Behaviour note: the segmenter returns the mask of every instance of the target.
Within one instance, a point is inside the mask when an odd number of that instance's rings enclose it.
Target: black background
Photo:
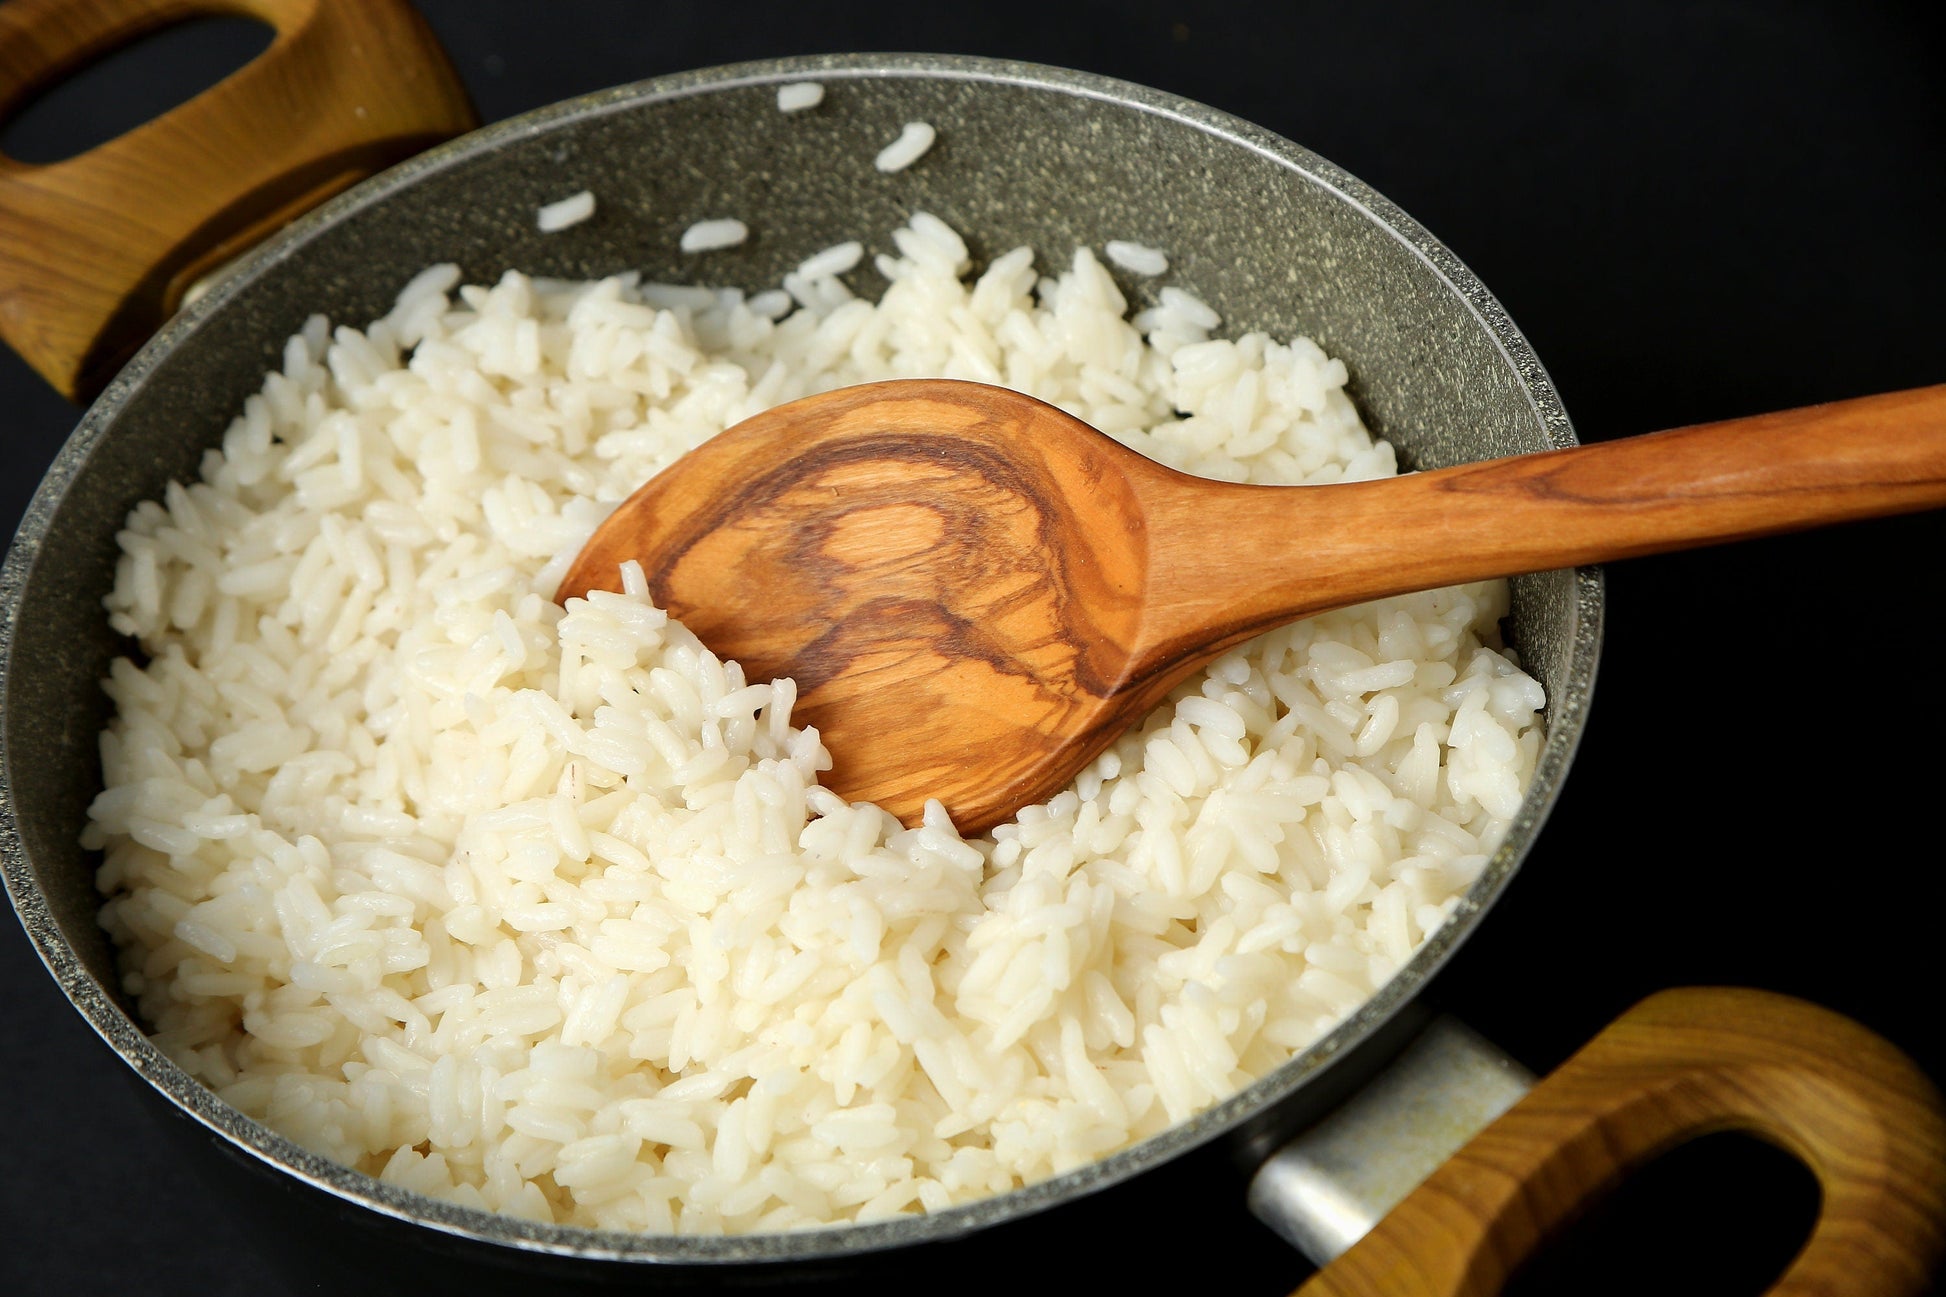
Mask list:
[[[1471,265],[1534,342],[1585,441],[1946,380],[1946,46],[1922,8],[1824,3],[1489,5],[1086,3],[763,5],[564,0],[420,0],[488,121],[603,86],[691,67],[797,52],[905,49],[968,52],[1062,64],[1156,85],[1247,117],[1319,151],[1396,200]],[[1634,1000],[1667,985],[1729,983],[1790,991],[1859,1018],[1946,1078],[1946,1031],[1937,1000],[1943,902],[1940,638],[1946,518],[1926,515],[1611,567],[1608,635],[1592,718],[1565,794],[1517,883],[1436,984],[1439,999],[1535,1069],[1548,1070]],[[64,1002],[14,924],[0,930],[0,1293],[280,1294],[338,1289],[280,1271],[276,1242],[248,1231],[170,1154],[105,1049]],[[1801,1241],[1815,1197],[1807,1177],[1767,1149],[1704,1146],[1557,1247],[1528,1292],[1758,1292]],[[1254,1294],[1286,1292],[1309,1270],[1224,1195],[1187,1195],[1177,1239],[1077,1237],[1056,1268],[1064,1282],[1118,1271],[1102,1257],[1139,1253],[1135,1290],[1203,1289]],[[155,44],[40,104],[0,139],[21,157],[53,157],[194,89],[257,43],[233,27]],[[9,531],[76,414],[10,354],[0,354],[0,519]],[[980,1275],[937,1273],[914,1286],[1041,1291],[1041,1268],[1015,1257]]]

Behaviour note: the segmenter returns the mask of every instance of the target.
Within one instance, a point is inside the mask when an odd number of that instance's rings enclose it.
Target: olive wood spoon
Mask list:
[[[620,564],[640,561],[653,599],[755,679],[794,678],[797,723],[817,726],[835,761],[825,783],[847,799],[874,801],[911,825],[937,797],[963,833],[980,832],[1055,792],[1189,673],[1230,646],[1283,623],[1367,600],[1465,582],[1686,548],[1946,504],[1946,385],[1371,481],[1311,487],[1240,485],[1192,477],[1151,461],[1058,409],[1007,389],[953,380],[899,380],[845,388],[773,408],[703,444],[643,486],[598,527],[557,590],[558,601],[620,586]]]

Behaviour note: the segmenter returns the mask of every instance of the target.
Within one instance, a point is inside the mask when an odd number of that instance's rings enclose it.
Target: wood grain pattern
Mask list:
[[[1701,988],[1664,992],[1631,1009],[1441,1167],[1356,1245],[1297,1290],[1301,1297],[1482,1297],[1493,1294],[1548,1235],[1632,1170],[1685,1141],[1720,1131],[1740,1131],[1768,1140],[1802,1160],[1818,1178],[1824,1201],[1809,1241],[1771,1292],[1781,1297],[1916,1297],[1928,1291],[1946,1250],[1946,1113],[1937,1090],[1909,1059],[1881,1038],[1846,1018],[1795,999],[1753,990]]]
[[[590,541],[556,593],[562,601],[593,588],[618,589],[620,562],[642,558],[652,594],[717,652],[740,661],[755,680],[789,674],[799,686],[799,722],[818,726],[835,758],[828,785],[914,818],[943,789],[958,823],[994,822],[1040,788],[1043,754],[1021,734],[1062,734],[1088,747],[1092,728],[1112,720],[1128,644],[1138,639],[1144,548],[1142,531],[1096,525],[1092,513],[1138,518],[1112,442],[1042,434],[1060,413],[1042,405],[1023,412],[1009,394],[972,384],[862,386],[766,412],[701,446],[628,499]]]
[[[1946,504],[1946,386],[1371,482],[1311,488],[1245,486],[1189,477],[1145,459],[1055,408],[1003,389],[946,380],[905,380],[848,388],[767,411],[692,452],[628,499],[592,537],[556,594],[563,601],[594,588],[618,589],[621,562],[642,561],[653,596],[720,654],[741,661],[756,680],[791,675],[799,685],[798,721],[819,727],[836,763],[826,782],[846,798],[873,800],[913,824],[928,797],[939,797],[963,832],[979,832],[1051,794],[1190,672],[1229,646],[1286,621],[1382,596]]]
[[[150,32],[199,16],[226,13],[258,18],[276,28],[276,39],[259,57],[190,101],[82,155],[35,167],[0,155],[0,335],[60,391],[74,399],[89,399],[176,308],[187,286],[299,214],[368,175],[478,124],[461,83],[425,24],[405,0],[8,0],[0,9],[0,118],[54,80]]]
[[[1170,576],[1150,593],[1158,619],[1149,650],[1163,661],[1220,624],[1247,633],[1315,612],[1384,596],[1491,577],[1611,561],[1946,505],[1946,384],[1696,426],[1564,450],[1492,460],[1378,481],[1310,489],[1165,482],[1142,499],[1155,535],[1170,547],[1155,563]],[[1251,539],[1251,565],[1239,564],[1232,550],[1198,543],[1212,528]]]

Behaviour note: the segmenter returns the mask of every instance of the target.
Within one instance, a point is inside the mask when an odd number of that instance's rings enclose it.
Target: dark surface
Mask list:
[[[1219,20],[1187,5],[848,6],[842,15],[789,7],[427,0],[425,9],[489,120],[609,83],[744,58],[818,50],[931,49],[1030,58],[1142,81],[1238,113],[1315,149],[1388,194],[1469,262],[1532,338],[1586,440],[1946,379],[1946,255],[1946,48],[1913,11],[1836,4],[1438,9],[1228,5]],[[1516,885],[1437,984],[1442,1000],[1535,1069],[1548,1069],[1628,1003],[1663,985],[1742,982],[1803,995],[1861,1019],[1946,1077],[1946,1032],[1937,1009],[1941,850],[1927,814],[1942,780],[1937,739],[1946,710],[1933,680],[1943,526],[1929,516],[1613,567],[1604,667],[1585,744],[1555,815]],[[350,1291],[362,1257],[327,1278],[313,1256],[288,1273],[269,1239],[191,1171],[10,924],[0,928],[0,1096],[13,1119],[0,1161],[0,1292],[284,1293]],[[1553,1258],[1542,1291],[1637,1291],[1647,1274],[1666,1292],[1756,1292],[1801,1239],[1808,1208],[1802,1183],[1736,1147],[1702,1149]],[[1082,1229],[1054,1260],[1063,1280],[1105,1274],[1141,1288],[1192,1260],[1226,1292],[1286,1292],[1307,1270],[1231,1201],[1162,1184],[1184,1234]],[[0,356],[0,507],[10,527],[75,416],[10,354]],[[951,1290],[1000,1279],[941,1256],[918,1283]],[[82,108],[135,94],[145,75],[138,60]],[[1025,1256],[1006,1286],[1041,1291]],[[36,130],[87,134],[78,115]]]

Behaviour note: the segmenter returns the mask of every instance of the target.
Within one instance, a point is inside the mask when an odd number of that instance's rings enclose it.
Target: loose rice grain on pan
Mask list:
[[[828,248],[808,258],[799,265],[795,273],[807,281],[847,273],[859,264],[863,256],[863,245],[857,241],[848,241]]]
[[[594,214],[596,201],[591,191],[583,190],[557,201],[543,206],[537,211],[537,228],[544,233],[557,232],[586,220]]]
[[[1160,249],[1121,240],[1109,240],[1104,247],[1104,252],[1112,263],[1125,270],[1147,276],[1161,275],[1168,271],[1169,263],[1166,254]]]
[[[85,842],[102,850],[103,923],[120,947],[126,985],[161,1048],[230,1103],[303,1144],[398,1186],[523,1217],[634,1231],[765,1231],[936,1209],[1045,1178],[1165,1129],[1297,1054],[1368,997],[1448,915],[1515,815],[1541,740],[1541,690],[1496,643],[1507,590],[1499,581],[1376,602],[1276,630],[1225,654],[1089,765],[1069,789],[981,839],[963,840],[935,806],[913,830],[816,784],[829,759],[814,733],[791,725],[791,682],[753,682],[648,603],[643,576],[563,609],[549,599],[566,562],[610,507],[690,447],[773,404],[848,383],[921,373],[1007,384],[1056,403],[1160,461],[1226,480],[1313,484],[1394,473],[1344,393],[1345,369],[1304,338],[1214,337],[1215,313],[1178,287],[1132,319],[1112,278],[1086,248],[1046,280],[1023,247],[972,278],[958,233],[923,213],[896,234],[883,298],[860,301],[827,276],[808,300],[611,280],[461,285],[454,267],[427,270],[366,330],[309,323],[192,482],[131,513],[109,614],[146,657],[116,661],[106,687],[116,706]]]
[[[784,113],[800,112],[816,107],[824,99],[825,87],[819,82],[800,82],[783,85],[777,90],[777,107]]]
[[[927,122],[910,122],[905,124],[899,136],[876,155],[875,166],[878,171],[886,173],[898,172],[912,165],[932,147],[936,138],[936,130]]]
[[[686,228],[680,237],[679,248],[686,253],[716,250],[740,245],[748,240],[749,230],[745,223],[732,217],[699,221]]]

